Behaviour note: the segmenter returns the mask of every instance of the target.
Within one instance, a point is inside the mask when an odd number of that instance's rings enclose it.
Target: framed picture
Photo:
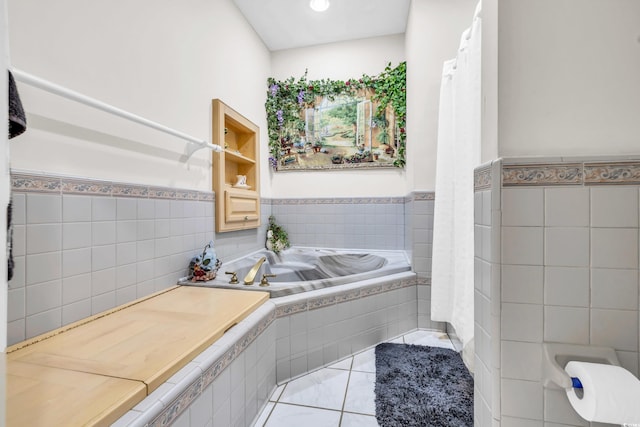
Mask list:
[[[283,81],[269,80],[266,106],[269,136],[270,164],[276,170],[321,170],[326,169],[403,167],[405,163],[406,63],[403,62],[393,69],[390,65],[378,76],[372,77],[364,75],[360,78],[343,81],[321,80],[307,82],[306,75],[297,81],[292,78]]]

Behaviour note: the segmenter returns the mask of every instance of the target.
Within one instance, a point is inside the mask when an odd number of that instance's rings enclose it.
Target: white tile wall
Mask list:
[[[499,160],[490,166],[491,188],[475,192],[474,214],[475,238],[479,241],[476,247],[474,263],[476,267],[474,282],[474,343],[475,347],[474,376],[475,391],[474,396],[475,414],[474,421],[476,426],[487,427],[500,426],[500,361],[502,357],[500,345],[500,308],[501,294],[505,294],[510,302],[535,302],[542,298],[542,273],[527,265],[518,265],[504,271],[499,264],[503,243],[501,236],[500,222],[502,215],[500,208],[500,187]],[[526,224],[530,230],[538,230],[541,223],[542,193],[535,191],[529,193],[531,200],[514,192],[502,195],[523,208],[506,219],[510,223],[516,225]],[[513,375],[521,370],[516,366],[510,366],[508,375]],[[502,287],[500,276],[507,276],[506,286]],[[526,271],[527,280],[510,280],[519,278]],[[516,235],[520,232],[519,228],[513,227]],[[508,354],[519,350],[511,348]]]
[[[589,344],[589,311],[587,308],[575,307],[566,307],[544,306],[544,342],[552,342],[576,344]]]
[[[511,340],[537,343],[542,342],[543,334],[542,328],[543,324],[543,309],[542,305],[532,304],[523,304],[503,303],[501,315],[501,331],[503,340]]]
[[[606,346],[612,347],[617,350],[622,350],[638,352],[638,343],[639,339],[638,326],[638,310],[617,310],[591,309],[591,343],[595,345]]]
[[[544,260],[544,266],[587,267],[589,264],[589,228],[565,227],[548,227],[545,229]]]
[[[505,205],[506,204],[514,208],[504,212],[502,219],[503,226],[542,226],[544,221],[543,210],[543,190],[539,188],[513,189],[505,189],[502,194]]]
[[[589,268],[561,267],[545,267],[544,288],[544,303],[549,305],[589,307],[590,296],[589,293]]]
[[[91,221],[91,206],[92,198],[87,196],[71,195],[62,195],[63,217],[63,222],[87,222]]]
[[[501,349],[502,369],[502,374],[503,378],[530,380],[531,381],[540,381],[542,377],[541,369],[542,365],[542,346],[538,343],[529,343],[503,340]]]
[[[502,414],[506,416],[512,416],[533,419],[542,419],[543,415],[543,390],[542,385],[538,382],[534,381],[516,380],[503,378],[501,385],[502,403]]]
[[[591,261],[592,267],[638,269],[638,227],[634,228],[593,228],[591,231]]]
[[[503,264],[516,265],[542,265],[543,253],[543,231],[542,227],[502,227],[502,260]]]
[[[74,222],[72,223],[63,223],[62,248],[66,250],[69,249],[77,249],[91,246],[91,240],[92,236],[91,231],[91,222]]]
[[[56,195],[32,194],[26,194],[26,224],[51,223],[57,223],[61,222],[62,214],[62,201],[60,196]]]
[[[541,304],[543,299],[543,285],[544,281],[543,270],[542,266],[504,265],[502,265],[502,298],[503,302]]]
[[[639,292],[638,271],[631,269],[622,270],[618,269],[601,269],[595,268],[591,270],[591,306],[595,308],[615,309],[624,310],[636,310]]]
[[[637,188],[624,186],[622,187],[595,187],[591,188],[591,227],[638,227],[638,193]]]
[[[330,202],[319,200],[308,200],[303,203],[274,203],[270,208],[278,223],[284,226],[288,233],[290,241],[299,246],[376,249],[404,249],[405,226],[404,199],[393,201],[383,199],[379,201],[368,199],[342,202],[337,199]],[[415,215],[419,216],[426,230],[429,219],[428,206],[423,209],[417,205]]]
[[[213,202],[185,200],[164,200],[83,195],[24,193],[14,193],[14,254],[16,270],[9,289],[21,289],[11,293],[9,345],[141,297],[175,284],[179,278],[186,274],[189,260],[213,238]],[[260,248],[253,238],[252,251]],[[200,216],[186,218],[185,212]],[[196,220],[204,227],[195,229]]]
[[[640,349],[639,312],[640,307],[639,258],[640,190],[637,185],[546,187],[511,187],[502,189],[501,256],[501,339],[500,343],[501,407],[498,415],[501,426],[589,426],[570,406],[564,392],[542,386],[541,358],[542,342],[553,342],[608,346],[615,348],[622,365],[633,373],[640,371],[639,360]],[[485,384],[483,376],[475,380]],[[481,417],[484,411],[476,405]]]
[[[573,187],[569,188],[545,188],[545,211],[544,224],[548,227],[560,227],[564,226],[579,227],[585,227],[589,225],[589,189],[580,187]],[[510,210],[516,207],[504,204]],[[518,189],[517,191],[524,191]]]

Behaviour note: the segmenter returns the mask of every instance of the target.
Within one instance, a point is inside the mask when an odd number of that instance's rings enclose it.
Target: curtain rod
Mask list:
[[[63,97],[86,105],[120,117],[172,135],[198,145],[202,148],[208,148],[214,151],[220,152],[224,151],[221,146],[212,144],[161,124],[147,119],[77,92],[20,70],[13,68],[12,73],[15,79],[29,85]]]

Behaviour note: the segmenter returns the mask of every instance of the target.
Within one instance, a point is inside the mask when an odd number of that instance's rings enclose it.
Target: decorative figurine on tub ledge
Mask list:
[[[192,258],[189,265],[189,278],[192,282],[213,280],[216,276],[216,274],[222,263],[219,259],[217,259],[215,251],[213,247],[213,241],[210,241],[204,248],[202,254],[197,255]]]

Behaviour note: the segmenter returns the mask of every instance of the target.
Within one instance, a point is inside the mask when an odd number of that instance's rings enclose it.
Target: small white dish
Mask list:
[[[237,185],[233,185],[233,188],[250,189],[251,187],[251,186],[244,184],[246,185],[235,184]]]

